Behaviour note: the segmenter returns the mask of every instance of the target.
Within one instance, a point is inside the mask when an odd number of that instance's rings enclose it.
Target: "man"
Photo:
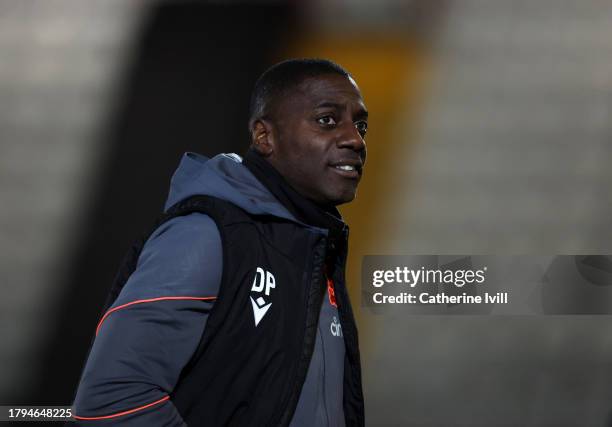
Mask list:
[[[366,155],[367,110],[355,81],[343,68],[327,60],[289,60],[273,66],[260,77],[253,92],[250,117],[251,147],[243,159],[235,155],[220,155],[210,159],[187,152],[173,176],[164,219],[121,272],[102,319],[81,378],[74,405],[75,418],[84,425],[169,426],[265,425],[316,426],[364,425],[364,420],[357,332],[344,280],[348,230],[334,206],[354,200]]]

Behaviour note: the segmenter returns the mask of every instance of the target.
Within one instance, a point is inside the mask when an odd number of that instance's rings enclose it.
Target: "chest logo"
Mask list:
[[[275,278],[273,274],[257,266],[256,272],[252,286],[250,299],[252,304],[255,324],[257,326],[272,305],[272,302],[269,302],[270,290],[275,288]]]
[[[332,323],[330,324],[330,328],[331,334],[335,337],[341,337],[343,336],[342,332],[342,328],[336,317],[334,315]]]

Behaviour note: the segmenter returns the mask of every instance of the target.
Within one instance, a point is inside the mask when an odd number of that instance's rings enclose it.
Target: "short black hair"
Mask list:
[[[264,117],[270,113],[271,107],[280,97],[298,85],[307,78],[315,77],[327,74],[337,74],[349,78],[353,77],[343,67],[332,61],[326,59],[312,58],[288,59],[272,66],[263,73],[256,82],[252,94],[250,103],[249,120],[248,126],[250,130],[255,121]]]

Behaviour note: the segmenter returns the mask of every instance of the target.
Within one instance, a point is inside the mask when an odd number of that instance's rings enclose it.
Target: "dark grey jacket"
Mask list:
[[[198,213],[172,219],[154,232],[145,244],[136,268],[117,299],[97,327],[97,335],[83,373],[74,404],[74,412],[83,425],[105,424],[139,426],[179,426],[184,424],[177,410],[166,396],[172,392],[181,372],[196,349],[221,282],[222,252],[219,232],[211,217]],[[267,214],[289,219],[295,219],[242,164],[237,155],[219,155],[209,160],[194,153],[186,153],[172,179],[170,192],[165,209],[193,195],[208,195],[225,200],[252,214]],[[343,384],[345,348],[337,310],[331,296],[323,299],[314,351],[291,426],[344,426],[343,401]]]

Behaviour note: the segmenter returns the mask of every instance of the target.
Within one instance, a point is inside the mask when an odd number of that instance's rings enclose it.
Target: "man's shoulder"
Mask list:
[[[220,234],[214,221],[207,215],[200,213],[193,213],[170,219],[155,230],[147,240],[138,258],[136,268],[126,283],[114,305],[138,300],[170,296],[203,296],[216,295],[220,285],[223,260]]]
[[[166,263],[165,261],[174,262],[173,259],[194,259],[199,256],[221,262],[214,254],[220,254],[222,250],[219,230],[214,220],[204,213],[195,212],[189,214],[175,217],[168,220],[154,230],[145,243],[138,261],[138,266],[152,261],[157,265]]]
[[[193,212],[188,214],[174,217],[168,220],[161,225],[151,234],[146,243],[147,244],[162,240],[163,241],[177,239],[185,239],[189,241],[196,241],[220,235],[215,221],[209,215],[198,212]]]

